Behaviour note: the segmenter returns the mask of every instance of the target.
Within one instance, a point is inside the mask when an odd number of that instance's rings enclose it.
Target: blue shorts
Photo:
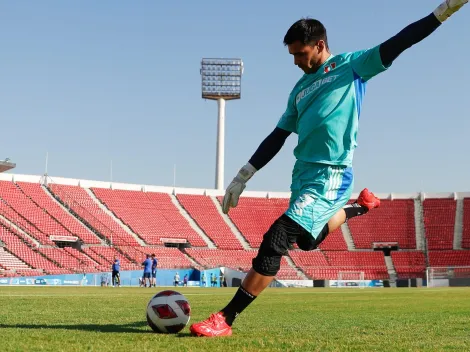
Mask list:
[[[291,195],[289,207],[285,214],[300,225],[309,232],[316,238],[332,216],[346,204],[350,198],[352,193],[354,180],[352,168],[343,166],[333,166],[321,164],[308,163],[297,161],[292,174]]]
[[[152,278],[156,278],[156,275],[157,271],[155,270],[153,270],[151,274],[152,276]]]
[[[150,278],[151,274],[150,272],[144,272],[143,276],[144,280],[146,278]]]

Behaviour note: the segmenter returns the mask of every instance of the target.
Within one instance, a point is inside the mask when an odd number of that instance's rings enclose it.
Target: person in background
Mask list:
[[[143,278],[144,280],[144,287],[147,287],[147,279],[148,281],[149,287],[151,287],[151,279],[152,265],[152,261],[149,254],[148,255],[147,253],[146,258],[142,264],[142,265],[144,268]]]
[[[152,285],[155,287],[156,287],[156,275],[157,271],[158,259],[156,259],[156,257],[154,253],[151,255],[152,261],[151,284]]]
[[[201,278],[202,285],[200,286],[205,287],[206,287],[206,277],[204,272],[203,271]]]
[[[187,287],[188,281],[188,274],[185,274],[183,280],[183,286],[186,287]]]
[[[120,260],[116,256],[113,264],[112,267],[112,286],[116,288],[116,284],[119,288],[121,286],[120,275]]]
[[[174,277],[174,286],[177,287],[179,285],[180,277],[178,272],[177,271]]]

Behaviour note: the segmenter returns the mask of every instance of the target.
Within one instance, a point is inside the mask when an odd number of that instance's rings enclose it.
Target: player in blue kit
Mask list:
[[[446,0],[429,15],[403,29],[398,34],[379,45],[366,50],[335,55],[329,51],[326,30],[322,23],[313,19],[302,19],[291,25],[284,38],[284,42],[298,67],[305,73],[294,87],[288,99],[287,107],[274,130],[260,145],[249,161],[239,172],[227,188],[223,202],[223,213],[228,213],[231,207],[236,207],[248,180],[277,154],[290,134],[298,134],[298,142],[294,152],[296,160],[292,176],[290,205],[286,212],[276,220],[265,234],[257,255],[252,262],[252,267],[233,298],[226,307],[206,320],[191,325],[190,330],[196,336],[228,336],[232,334],[231,326],[236,318],[271,282],[279,270],[282,256],[296,243],[301,250],[309,251],[315,249],[327,236],[351,218],[364,214],[380,205],[380,200],[365,188],[354,204],[346,205],[351,195],[353,187],[353,175],[352,166],[362,102],[367,82],[376,75],[388,69],[400,54],[432,33],[446,20],[469,0]]]

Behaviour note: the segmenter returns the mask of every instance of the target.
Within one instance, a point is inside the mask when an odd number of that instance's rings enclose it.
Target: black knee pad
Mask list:
[[[328,224],[326,224],[316,239],[312,236],[309,232],[302,228],[302,233],[298,236],[297,241],[298,248],[304,251],[310,251],[316,249],[321,242],[325,239],[329,232]]]
[[[295,242],[295,238],[290,235],[285,222],[286,220],[282,217],[273,223],[269,229],[265,234],[257,255],[252,261],[253,269],[258,273],[265,276],[275,276],[279,270],[282,256],[287,254],[288,251],[291,247],[293,242]]]

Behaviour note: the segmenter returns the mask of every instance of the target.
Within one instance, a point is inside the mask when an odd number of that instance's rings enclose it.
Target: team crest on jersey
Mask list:
[[[336,67],[336,63],[334,62],[330,64],[326,66],[325,65],[324,72],[325,73],[327,73],[335,69]]]

